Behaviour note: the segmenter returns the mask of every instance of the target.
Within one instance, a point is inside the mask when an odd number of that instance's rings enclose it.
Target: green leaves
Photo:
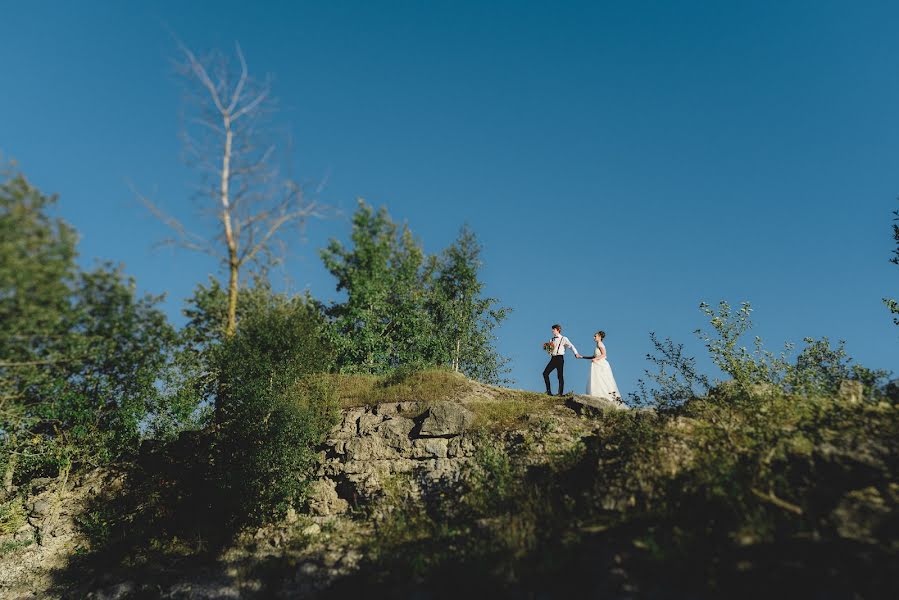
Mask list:
[[[316,447],[337,421],[337,400],[334,386],[310,377],[331,367],[331,350],[324,336],[324,322],[316,307],[308,299],[272,293],[265,285],[260,285],[241,297],[257,301],[245,306],[235,335],[222,341],[212,352],[217,374],[217,442],[216,449],[217,481],[226,513],[237,519],[264,520],[299,500],[306,485],[309,467],[314,464]]]
[[[472,230],[464,226],[455,242],[442,253],[438,260],[431,309],[442,346],[442,354],[449,357],[449,364],[454,369],[473,379],[495,384],[504,382],[507,359],[498,356],[494,347],[495,329],[509,314],[510,309],[498,306],[498,299],[482,295],[484,284],[479,280],[481,246]]]
[[[892,315],[898,315],[893,318],[894,324],[899,325],[899,302],[893,299],[884,298],[883,301]],[[895,224],[892,225],[893,233],[893,237],[897,247],[893,250],[893,256],[890,260],[891,263],[899,265],[899,225]],[[899,210],[893,212],[895,216],[894,221],[899,221]]]
[[[325,308],[332,325],[331,339],[336,351],[339,371],[350,373],[384,374],[399,367],[447,366],[483,381],[499,383],[505,361],[495,353],[493,330],[507,315],[508,309],[496,307],[496,299],[482,297],[483,283],[478,279],[481,248],[472,232],[464,227],[457,241],[438,256],[427,256],[407,226],[399,228],[382,207],[378,212],[361,200],[353,218],[352,247],[348,249],[334,239],[321,253],[325,266],[337,280],[337,290],[347,292],[346,300]]]
[[[135,449],[143,419],[160,401],[155,383],[164,368],[175,333],[156,306],[162,297],[137,296],[134,281],[124,276],[121,267],[105,263],[90,271],[82,271],[75,265],[76,234],[72,228],[49,214],[57,199],[42,194],[20,174],[10,174],[0,185],[0,319],[4,325],[0,340],[0,422],[7,476],[16,479],[11,469],[18,467],[22,476],[71,461],[100,462],[124,456]]]

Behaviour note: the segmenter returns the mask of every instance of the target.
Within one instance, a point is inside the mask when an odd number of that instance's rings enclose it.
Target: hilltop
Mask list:
[[[879,598],[895,587],[899,490],[895,461],[899,432],[895,403],[871,403],[851,394],[797,399],[771,389],[757,389],[747,397],[724,385],[674,411],[626,410],[576,396],[560,398],[484,385],[443,370],[392,376],[329,376],[340,402],[338,422],[320,448],[303,507],[268,525],[228,529],[211,511],[200,463],[184,457],[203,454],[209,432],[188,432],[169,443],[146,442],[134,463],[95,470],[64,479],[32,480],[25,502],[3,515],[2,587],[8,597],[341,597],[354,591],[376,596],[454,597],[461,593],[558,597],[577,595],[662,598],[779,595]]]

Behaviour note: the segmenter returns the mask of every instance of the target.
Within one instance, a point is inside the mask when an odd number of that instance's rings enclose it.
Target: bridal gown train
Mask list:
[[[607,359],[603,359],[596,362],[592,362],[590,368],[590,373],[587,385],[586,394],[589,396],[599,397],[621,403],[621,396],[616,383],[610,366]],[[601,354],[599,346],[597,346],[595,355],[598,356]]]

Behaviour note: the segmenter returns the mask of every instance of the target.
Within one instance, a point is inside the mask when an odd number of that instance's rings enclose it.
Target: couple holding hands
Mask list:
[[[603,340],[605,336],[605,331],[597,331],[594,335],[596,346],[594,354],[590,356],[581,356],[567,337],[562,335],[561,325],[555,323],[552,327],[552,339],[543,345],[545,351],[550,354],[550,360],[543,372],[547,395],[552,395],[549,376],[552,371],[557,371],[559,386],[559,396],[563,396],[564,388],[564,356],[566,348],[570,348],[577,358],[591,360],[590,374],[587,382],[586,395],[603,398],[617,403],[622,404],[621,397],[607,359],[607,353]]]

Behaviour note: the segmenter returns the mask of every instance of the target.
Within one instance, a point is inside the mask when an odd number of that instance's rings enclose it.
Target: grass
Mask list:
[[[555,396],[516,390],[498,390],[493,398],[473,399],[466,404],[476,415],[476,425],[491,431],[501,431],[513,429],[518,426],[527,418],[535,414],[545,413],[555,407],[564,403],[564,399]]]
[[[445,370],[427,370],[418,372],[404,373],[385,377],[369,375],[350,375],[342,374],[329,376],[337,387],[341,408],[368,406],[386,403],[417,402],[426,405],[439,401],[458,399],[472,391],[472,383],[460,374]]]
[[[465,400],[465,405],[476,414],[476,426],[492,431],[500,431],[512,429],[520,425],[529,416],[546,412],[563,403],[564,399],[537,393],[492,387],[486,388],[458,373],[446,370],[434,369],[386,376],[343,374],[328,376],[337,389],[341,409],[389,403],[416,403],[416,415],[435,402]]]
[[[16,552],[33,544],[34,540],[25,540],[21,541],[7,541],[0,543],[0,556],[5,556]]]
[[[388,403],[415,403],[414,413],[418,414],[431,404],[442,401],[465,401],[465,405],[475,413],[477,427],[493,431],[502,431],[516,428],[529,416],[544,413],[563,403],[564,399],[531,392],[483,386],[466,378],[461,374],[446,370],[433,369],[413,372],[402,372],[388,376],[349,374],[327,375],[332,385],[336,387],[340,407],[344,409]]]
[[[0,535],[14,533],[26,522],[26,515],[21,498],[16,497],[1,504],[0,505]]]

